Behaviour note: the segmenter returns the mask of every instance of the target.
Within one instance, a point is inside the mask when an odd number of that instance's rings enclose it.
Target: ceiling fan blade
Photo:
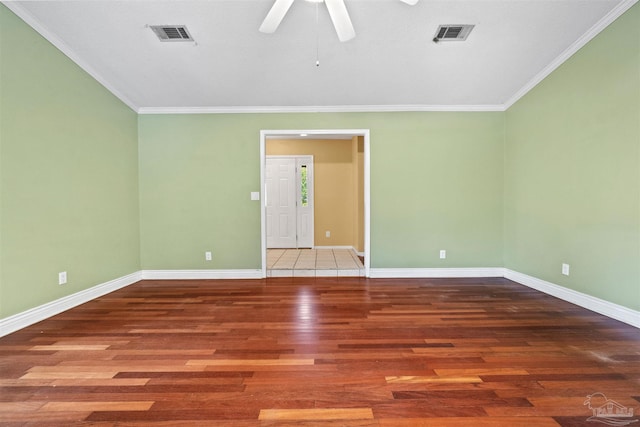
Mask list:
[[[355,37],[355,32],[347,10],[343,0],[325,0],[328,11],[340,41],[343,42],[347,41]]]
[[[268,13],[259,29],[260,32],[267,33],[274,33],[278,27],[291,6],[294,0],[275,0],[274,4]]]
[[[399,0],[409,5],[413,5],[412,6],[418,3],[419,0]]]

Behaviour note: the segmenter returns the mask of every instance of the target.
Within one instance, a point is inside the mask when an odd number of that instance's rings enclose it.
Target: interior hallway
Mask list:
[[[364,277],[365,273],[364,266],[353,249],[267,249],[267,277],[345,277],[349,276]]]

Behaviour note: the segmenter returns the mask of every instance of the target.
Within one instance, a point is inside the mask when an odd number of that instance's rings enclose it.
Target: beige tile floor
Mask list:
[[[267,277],[311,277],[364,276],[364,266],[354,251],[350,249],[268,249],[267,254]]]

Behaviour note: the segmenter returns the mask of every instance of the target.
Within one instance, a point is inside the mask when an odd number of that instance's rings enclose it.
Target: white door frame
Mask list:
[[[266,215],[265,192],[266,147],[267,138],[281,136],[291,137],[300,136],[300,140],[304,138],[302,134],[318,136],[327,135],[342,135],[350,137],[357,136],[363,136],[364,142],[364,251],[364,257],[365,277],[369,277],[370,265],[370,152],[370,133],[369,129],[332,129],[310,130],[260,130],[260,181],[261,205],[261,233],[262,277],[267,278],[267,265],[266,256],[267,252],[266,243]]]

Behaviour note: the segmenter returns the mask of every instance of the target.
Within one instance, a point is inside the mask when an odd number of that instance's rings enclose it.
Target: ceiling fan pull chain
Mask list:
[[[316,3],[316,67],[320,67],[319,54],[319,3]]]

